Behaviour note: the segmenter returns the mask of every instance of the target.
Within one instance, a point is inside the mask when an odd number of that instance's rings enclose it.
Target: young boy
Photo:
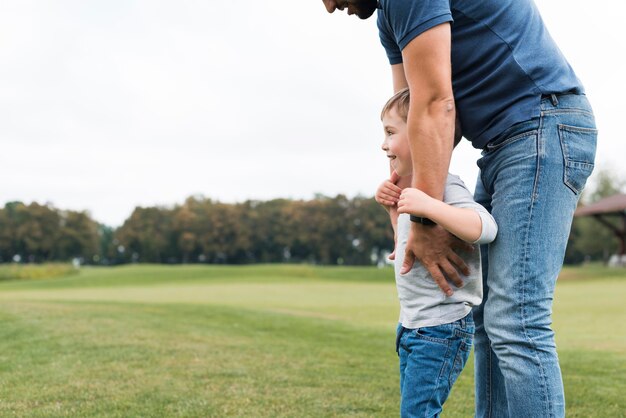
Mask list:
[[[470,275],[463,278],[464,284],[450,296],[446,296],[423,266],[417,261],[408,273],[400,274],[411,221],[416,217],[428,219],[464,241],[474,244],[485,244],[494,240],[498,228],[488,211],[473,200],[472,195],[458,177],[448,173],[443,202],[435,199],[414,188],[401,189],[395,184],[399,177],[410,176],[413,170],[406,123],[409,105],[409,90],[405,89],[394,95],[384,107],[381,116],[385,132],[385,139],[382,148],[390,159],[394,172],[391,179],[384,182],[376,192],[376,200],[390,212],[393,224],[397,213],[395,260],[395,274],[400,307],[400,318],[397,330],[396,347],[400,361],[401,417],[438,417],[453,384],[465,365],[473,342],[474,327],[471,310],[473,306],[480,304],[482,299],[482,279],[479,249],[459,254],[470,268]],[[455,145],[460,139],[458,124]]]

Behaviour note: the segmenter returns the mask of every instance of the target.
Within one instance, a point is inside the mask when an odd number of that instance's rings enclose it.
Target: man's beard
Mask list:
[[[378,4],[378,0],[363,0],[358,2],[355,6],[356,14],[360,19],[366,19],[370,17],[374,12],[377,8]]]

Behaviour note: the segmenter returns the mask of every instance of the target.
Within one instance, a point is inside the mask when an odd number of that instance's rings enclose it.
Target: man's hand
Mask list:
[[[469,251],[474,250],[471,245],[460,240],[438,226],[428,226],[412,223],[407,242],[404,261],[400,274],[405,274],[410,271],[416,259],[429,271],[435,281],[446,295],[450,296],[454,293],[446,277],[458,288],[462,287],[463,282],[459,274],[459,270],[465,275],[469,275],[469,269],[465,262],[452,249],[459,249]]]
[[[376,202],[384,206],[388,209],[392,207],[395,207],[399,200],[402,189],[396,185],[400,178],[400,177],[394,170],[391,174],[390,179],[384,181],[378,188],[376,192],[375,197]]]

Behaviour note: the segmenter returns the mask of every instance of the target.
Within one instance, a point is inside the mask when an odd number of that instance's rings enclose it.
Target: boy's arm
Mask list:
[[[408,188],[403,191],[398,206],[398,213],[408,213],[416,216],[428,218],[462,240],[468,242],[474,243],[480,238],[482,231],[482,222],[480,217],[476,211],[472,209],[455,207],[431,197],[418,189],[412,188]]]
[[[402,193],[398,206],[398,213],[408,213],[418,216],[429,218],[454,235],[467,242],[485,244],[494,240],[497,233],[497,226],[493,218],[486,209],[474,201],[470,193],[459,178],[446,186],[446,199],[447,203],[434,199],[417,189],[405,189]]]
[[[394,249],[389,258],[392,260],[395,259],[395,247],[397,243],[397,218],[398,220],[397,203],[402,189],[410,186],[411,177],[401,177],[391,168],[390,180],[385,180],[378,188],[375,195],[375,200],[388,212],[394,235]]]
[[[411,183],[411,176],[399,177],[393,170],[392,177],[393,180],[395,175],[397,180],[395,184],[402,190],[406,189],[406,188],[410,187]],[[390,208],[389,209],[389,213],[393,228],[394,232],[394,242],[397,235],[397,230],[398,208],[396,201],[396,205]]]

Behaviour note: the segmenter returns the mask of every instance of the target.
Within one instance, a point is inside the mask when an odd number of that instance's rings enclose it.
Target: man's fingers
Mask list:
[[[470,271],[469,267],[461,257],[457,255],[454,251],[450,251],[448,255],[448,259],[452,265],[456,267],[456,269],[460,271],[466,276],[470,275]]]
[[[394,261],[396,256],[395,253],[395,248],[394,251],[388,256],[388,260],[390,261]]]
[[[446,260],[441,263],[440,266],[441,269],[445,275],[457,288],[461,288],[463,286],[463,282],[458,272],[454,266],[446,259]]]
[[[452,296],[453,292],[449,284],[440,270],[438,266],[425,266],[430,273],[434,280],[444,293],[448,296]]]
[[[400,274],[405,274],[409,272],[413,266],[413,265],[415,261],[415,256],[410,250],[406,250],[404,259],[403,264],[400,271]]]
[[[455,249],[461,250],[467,252],[472,252],[475,250],[475,246],[467,242],[460,240],[455,237],[454,241],[452,243],[451,247]]]

